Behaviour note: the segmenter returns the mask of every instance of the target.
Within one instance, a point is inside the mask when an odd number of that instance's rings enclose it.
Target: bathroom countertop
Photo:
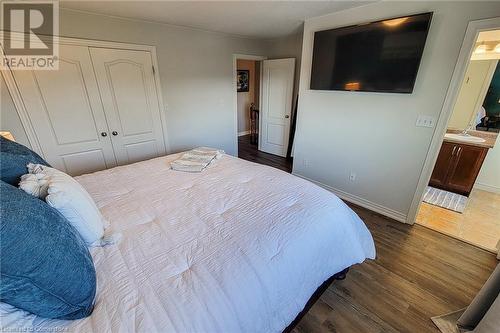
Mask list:
[[[443,141],[448,142],[463,144],[473,146],[488,148],[494,148],[498,133],[482,131],[471,130],[467,133],[473,136],[480,137],[486,140],[485,142],[468,142],[450,138],[445,137]],[[463,130],[453,129],[447,129],[447,133],[451,133],[460,134]]]

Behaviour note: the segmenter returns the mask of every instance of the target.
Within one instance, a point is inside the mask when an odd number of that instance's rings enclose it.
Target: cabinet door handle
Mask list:
[[[452,152],[451,156],[454,156],[457,146],[454,146]]]
[[[113,136],[117,136],[118,134],[118,132],[117,131],[113,131],[112,134]]]
[[[101,132],[101,136],[104,137],[108,136],[107,135],[107,133],[105,132]]]
[[[462,148],[463,147],[459,147],[457,152],[457,156],[460,155]]]

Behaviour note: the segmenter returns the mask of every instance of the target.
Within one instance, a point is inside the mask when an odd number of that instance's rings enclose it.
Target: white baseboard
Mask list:
[[[250,130],[248,130],[246,131],[238,132],[238,136],[242,136],[247,135],[251,133]]]
[[[307,180],[335,194],[340,198],[351,203],[355,204],[372,211],[388,217],[395,220],[403,223],[407,223],[407,215],[381,205],[370,201],[360,197],[332,187],[299,174],[293,173],[294,175]]]
[[[496,193],[500,194],[500,187],[493,186],[482,183],[477,182],[474,184],[474,188],[475,188],[489,192]]]

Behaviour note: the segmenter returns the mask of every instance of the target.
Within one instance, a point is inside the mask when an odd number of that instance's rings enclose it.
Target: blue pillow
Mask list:
[[[0,211],[1,220],[0,229],[0,250],[1,254],[0,271],[0,301],[43,317],[63,319],[77,319],[89,316],[92,312],[96,289],[96,275],[92,258],[84,242],[79,234],[59,212],[44,202],[0,180],[0,196],[1,200]]]
[[[46,161],[33,151],[26,147],[13,141],[7,139],[0,135],[0,179],[9,184],[17,186],[22,175],[27,173],[27,164],[32,163],[50,166]]]

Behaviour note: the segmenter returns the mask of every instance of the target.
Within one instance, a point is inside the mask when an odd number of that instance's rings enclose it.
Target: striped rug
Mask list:
[[[458,212],[463,213],[467,203],[468,198],[465,196],[443,190],[435,188],[428,186],[426,189],[423,200],[424,202],[444,208]]]

